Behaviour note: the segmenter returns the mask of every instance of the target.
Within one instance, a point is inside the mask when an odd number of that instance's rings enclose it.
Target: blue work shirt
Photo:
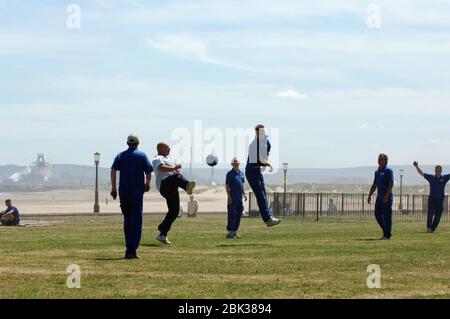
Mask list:
[[[376,184],[377,188],[377,200],[382,200],[384,197],[386,193],[389,186],[390,182],[394,182],[394,174],[392,170],[386,166],[382,168],[379,168],[375,173],[374,184]],[[393,199],[393,195],[392,190],[389,195],[391,202]]]
[[[14,218],[18,221],[20,221],[20,217],[19,212],[17,208],[13,206],[10,206],[12,207],[5,209],[7,210],[3,212],[6,213],[4,214],[11,213],[16,217]]]
[[[445,188],[447,183],[450,179],[450,175],[440,175],[442,176],[438,177],[435,175],[428,174],[424,174],[424,178],[429,182],[430,186],[430,195],[429,195],[431,198],[442,199],[445,197]]]
[[[230,189],[230,193],[232,200],[233,204],[235,203],[242,204],[243,200],[244,188],[243,184],[245,183],[245,178],[243,172],[239,171],[235,172],[234,168],[227,173],[226,178],[226,184]]]
[[[258,163],[258,147],[257,138],[255,138],[251,144],[249,146],[249,150],[247,162],[246,169],[257,168],[262,166]],[[259,158],[267,161],[268,160],[271,149],[271,145],[269,141],[267,136],[265,136],[265,137],[259,140]]]
[[[142,152],[135,148],[129,148],[129,149],[117,155],[111,168],[120,172],[119,194],[121,197],[126,196],[131,196],[137,198],[141,198],[145,192],[145,178],[144,174],[150,174],[153,172],[153,168],[145,153]]]

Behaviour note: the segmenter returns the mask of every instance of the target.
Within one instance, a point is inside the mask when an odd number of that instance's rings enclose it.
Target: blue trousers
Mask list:
[[[244,210],[243,203],[241,202],[233,202],[232,204],[227,206],[228,212],[228,221],[227,230],[236,232],[239,228],[241,220],[242,215]]]
[[[137,198],[133,196],[120,196],[120,205],[122,213],[124,217],[124,229],[126,248],[126,255],[135,255],[140,244],[142,233],[143,197]]]
[[[444,199],[442,198],[435,198],[429,197],[428,202],[428,207],[427,224],[427,228],[431,228],[434,232],[436,230],[439,224],[443,211],[443,203]]]
[[[272,217],[268,204],[267,194],[266,192],[263,175],[262,174],[260,168],[247,168],[246,171],[246,178],[248,182],[256,197],[260,213],[263,220],[265,222],[269,221]]]
[[[392,236],[392,207],[393,201],[390,200],[388,203],[384,203],[382,199],[377,199],[376,203],[375,204],[375,217],[377,221],[383,232],[383,236],[389,238],[393,237]]]

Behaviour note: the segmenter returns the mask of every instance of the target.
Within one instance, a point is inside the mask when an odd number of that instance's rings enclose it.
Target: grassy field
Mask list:
[[[286,220],[279,226],[269,229],[258,219],[243,219],[241,229],[242,240],[225,239],[226,216],[211,216],[194,219],[178,219],[169,237],[174,244],[171,248],[163,246],[154,240],[159,217],[145,217],[144,233],[140,252],[141,260],[123,260],[124,249],[121,217],[70,218],[50,227],[0,228],[0,298],[373,298],[450,298],[450,224],[443,224],[436,234],[425,234],[423,223],[395,223],[392,241],[373,241],[381,235],[375,222],[321,222]],[[366,284],[368,264],[380,264],[382,273],[382,289],[368,289]],[[68,264],[78,264],[81,268],[81,289],[68,289],[66,285]]]

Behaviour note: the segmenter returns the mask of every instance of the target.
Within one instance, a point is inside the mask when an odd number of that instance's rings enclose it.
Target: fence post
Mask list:
[[[302,208],[303,218],[305,218],[306,208],[306,195],[304,192],[302,195]]]
[[[319,199],[320,201],[319,197],[320,195],[318,192],[316,195],[316,221],[319,221]]]

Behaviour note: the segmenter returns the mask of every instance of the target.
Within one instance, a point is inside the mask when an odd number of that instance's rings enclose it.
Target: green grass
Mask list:
[[[0,228],[0,298],[373,298],[450,298],[450,224],[442,224],[437,234],[425,234],[423,223],[394,223],[394,238],[390,241],[375,241],[381,234],[375,222],[321,222],[286,220],[279,226],[269,229],[258,219],[243,219],[240,231],[243,238],[239,240],[225,240],[225,215],[177,220],[170,235],[174,247],[164,247],[155,241],[156,229],[161,217],[145,217],[144,233],[140,252],[141,260],[123,260],[124,249],[123,245],[122,222],[121,217],[106,217],[67,219],[63,223],[43,228]],[[368,289],[366,284],[368,264],[380,264],[382,273],[382,289]],[[81,289],[68,289],[66,285],[68,264],[78,264],[82,270]]]

